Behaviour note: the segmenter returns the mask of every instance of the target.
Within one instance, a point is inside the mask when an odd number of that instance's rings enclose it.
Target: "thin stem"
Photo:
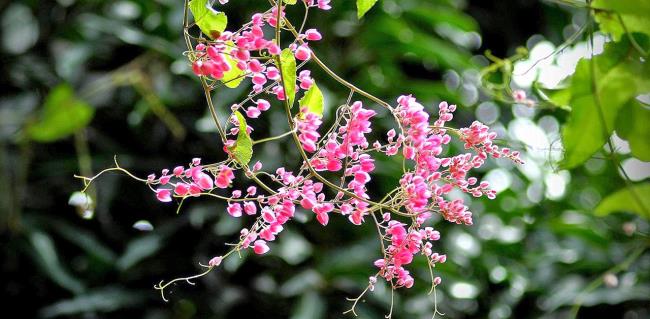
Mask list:
[[[281,139],[294,133],[294,131],[289,131],[282,134],[275,136],[265,138],[253,141],[253,145],[257,144],[271,141]]]

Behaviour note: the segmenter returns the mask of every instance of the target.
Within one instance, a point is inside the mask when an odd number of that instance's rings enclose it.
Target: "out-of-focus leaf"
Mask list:
[[[28,127],[27,131],[30,138],[39,142],[52,142],[70,135],[89,124],[92,119],[94,113],[94,109],[84,102],[75,97],[73,90],[68,84],[61,84],[51,90],[45,101],[42,113],[38,122]]]
[[[602,31],[610,34],[615,41],[619,41],[626,31],[631,33],[636,32],[644,33],[650,35],[650,7],[650,2],[634,0],[594,0],[590,6],[596,9],[595,19],[599,24]]]
[[[606,215],[615,212],[632,212],[646,218],[650,218],[650,183],[645,183],[641,184],[636,184],[631,187],[624,188],[604,198],[596,208],[594,212],[598,215]]]
[[[252,157],[253,151],[253,143],[251,138],[247,130],[247,125],[246,121],[244,117],[238,110],[235,114],[238,120],[239,125],[239,129],[237,139],[235,144],[230,150],[236,159],[243,165],[248,165]]]
[[[635,300],[639,301],[644,300],[650,300],[650,285],[639,283],[633,286],[619,286],[615,288],[602,287],[592,292],[586,294],[583,298],[583,306],[593,306],[603,304],[619,304],[626,301]]]
[[[643,106],[635,100],[632,100],[624,106],[617,119],[616,127],[616,131],[619,136],[629,142],[631,152],[634,156],[643,161],[650,161],[650,109]]]
[[[589,59],[583,59],[578,63],[569,88],[571,95],[570,103],[572,110],[571,115],[562,130],[562,137],[565,149],[564,159],[562,165],[566,168],[573,168],[583,163],[602,147],[613,131],[616,118],[623,106],[638,95],[650,89],[650,80],[646,77],[650,72],[650,64],[641,62],[637,52],[630,47],[629,41],[624,40],[618,43],[608,43],[603,54],[593,58],[594,68],[595,73],[593,78]],[[593,94],[591,84],[595,80],[598,96]],[[601,110],[597,109],[600,104]]]
[[[557,107],[561,108],[565,110],[570,111],[571,91],[566,89],[550,89],[539,86],[538,82],[533,83],[533,91],[536,96],[542,100],[547,102]]]
[[[283,236],[279,238],[278,243],[279,244],[277,249],[272,252],[276,253],[289,264],[296,265],[308,258],[312,252],[312,246],[304,237],[292,231],[284,231]]]
[[[325,312],[326,306],[323,300],[324,298],[320,296],[316,293],[311,290],[309,293],[303,294],[299,301],[296,305],[290,318],[293,319],[316,319],[325,317]]]
[[[161,37],[155,36],[144,32],[139,28],[133,26],[124,21],[116,19],[110,19],[96,14],[88,13],[84,13],[79,16],[80,26],[83,32],[103,35],[108,33],[129,44],[136,45],[156,51],[166,55],[171,58],[177,58],[178,47],[171,42]]]
[[[282,80],[284,85],[285,98],[287,98],[290,108],[294,102],[295,96],[296,70],[296,61],[294,55],[290,49],[286,47],[281,53],[279,59],[280,59]]]
[[[299,101],[300,109],[306,108],[307,111],[318,115],[322,117],[323,113],[324,105],[324,99],[323,95],[321,91],[314,82],[312,85],[302,98]]]
[[[218,12],[212,8],[208,0],[191,0],[189,6],[196,23],[204,34],[213,39],[217,39],[226,28],[228,20],[224,12]]]
[[[423,3],[418,6],[405,12],[406,15],[422,21],[433,27],[437,25],[448,25],[465,32],[475,31],[479,31],[478,23],[470,16],[457,9],[449,7],[436,6]]]
[[[155,254],[162,246],[162,241],[160,237],[154,234],[132,240],[127,246],[125,252],[118,260],[116,264],[120,270],[125,270],[133,266],[146,258]]]
[[[54,230],[61,236],[76,245],[83,249],[86,253],[99,259],[103,262],[108,264],[112,264],[116,258],[116,256],[114,252],[102,243],[91,233],[62,221],[49,221]]]
[[[13,2],[4,9],[1,22],[2,28],[2,43],[5,50],[10,53],[15,54],[21,54],[25,52],[35,45],[39,36],[39,31],[38,22],[32,13],[29,7],[22,3],[18,2]]]
[[[52,280],[62,287],[76,294],[82,293],[85,289],[83,283],[72,276],[63,266],[60,262],[55,245],[50,236],[42,232],[34,231],[29,236],[34,252],[36,262],[47,274],[51,280]]]
[[[377,0],[358,0],[356,1],[357,9],[357,15],[358,19],[361,19],[377,2]]]
[[[323,260],[319,262],[318,267],[319,265],[318,271],[328,277],[330,277],[353,272],[363,266],[373,262],[376,259],[375,250],[372,249],[379,249],[379,244],[369,239],[365,241],[339,249],[333,250],[324,255]]]
[[[469,68],[473,65],[470,54],[460,49],[453,44],[433,36],[429,33],[418,29],[399,19],[395,19],[387,17],[382,17],[373,28],[368,30],[363,40],[367,42],[370,49],[377,48],[376,54],[387,55],[401,58],[402,59],[410,57],[414,60],[421,63],[423,60],[440,66],[461,69]]]
[[[107,287],[97,290],[91,291],[79,296],[67,300],[63,300],[46,307],[41,310],[41,316],[47,318],[61,316],[70,316],[83,313],[92,312],[111,312],[117,310],[135,306],[141,303],[144,299],[145,293],[138,293],[115,287]]]
[[[284,0],[284,3],[288,4],[293,5],[297,3],[297,0]]]
[[[300,295],[308,291],[313,290],[317,286],[321,284],[323,280],[319,273],[311,269],[310,269],[297,274],[290,279],[281,286],[279,290],[280,294],[287,297]]]

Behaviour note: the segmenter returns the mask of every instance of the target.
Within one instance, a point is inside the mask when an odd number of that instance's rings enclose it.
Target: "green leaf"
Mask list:
[[[635,213],[646,218],[650,218],[650,212],[647,210],[650,209],[650,183],[643,183],[624,188],[604,198],[595,209],[595,213],[600,216],[621,211]]]
[[[571,90],[565,89],[550,89],[539,86],[537,82],[533,82],[533,91],[536,96],[542,100],[551,104],[556,107],[569,111],[571,110],[570,105],[569,107],[571,96]]]
[[[213,39],[218,38],[225,29],[228,21],[227,16],[222,12],[218,12],[211,7],[208,0],[192,0],[189,4],[190,11],[194,17],[195,22],[199,27],[203,33]]]
[[[636,32],[650,34],[650,2],[646,1],[630,0],[595,0],[591,5],[596,8],[595,19],[599,24],[601,30],[612,35],[613,41],[619,41],[626,30],[631,33]]]
[[[620,137],[628,141],[632,154],[639,159],[643,161],[650,161],[650,126],[647,125],[650,123],[650,109],[643,106],[635,100],[633,100],[626,104],[618,116],[616,126],[616,131],[619,136]]]
[[[324,105],[324,99],[323,95],[321,91],[314,82],[309,89],[299,101],[300,109],[302,110],[306,108],[307,111],[314,113],[322,117],[323,113]]]
[[[288,103],[290,107],[292,106],[295,98],[296,71],[296,61],[293,53],[288,47],[281,52],[280,57],[281,74],[285,93],[285,97],[288,99]]]
[[[230,70],[226,72],[221,80],[225,86],[230,88],[234,88],[238,87],[245,78],[245,72],[237,67],[237,62],[229,55],[224,55],[226,61],[230,66]],[[227,45],[234,45],[230,40]]]
[[[309,291],[301,296],[299,302],[295,304],[292,316],[291,315],[290,319],[314,319],[325,318],[325,313],[327,308],[323,297],[318,295],[315,291]]]
[[[283,2],[290,5],[293,5],[297,3],[297,0],[284,0]]]
[[[84,102],[76,98],[72,88],[67,84],[61,84],[51,90],[45,101],[39,121],[27,128],[27,134],[33,140],[40,142],[52,142],[66,137],[83,128],[89,124],[94,114],[94,109]]]
[[[33,249],[33,253],[36,260],[36,264],[42,268],[50,279],[62,287],[76,294],[82,293],[85,289],[84,284],[69,273],[60,261],[57,252],[54,242],[50,236],[45,233],[36,231],[30,234],[29,238]]]
[[[238,162],[242,165],[247,166],[250,161],[252,157],[253,151],[253,142],[250,136],[247,131],[247,125],[246,121],[244,117],[238,110],[235,114],[238,120],[239,124],[239,130],[236,142],[234,146],[230,150],[233,155]]]
[[[582,59],[577,66],[569,87],[571,93],[570,104],[572,111],[570,116],[562,131],[562,138],[565,150],[564,158],[562,164],[566,168],[572,168],[581,164],[602,148],[613,131],[616,118],[623,106],[638,95],[650,89],[650,82],[645,75],[650,73],[650,64],[642,62],[637,51],[631,48],[628,39],[624,40],[618,43],[608,43],[603,54],[593,58],[595,75],[593,80],[589,59]],[[594,95],[592,91],[592,79],[599,95]],[[597,109],[600,104],[601,110]]]
[[[137,238],[129,242],[122,256],[117,260],[116,264],[117,268],[123,271],[128,269],[147,258],[156,254],[163,246],[161,237],[157,235],[149,235]]]
[[[471,16],[460,11],[456,8],[448,6],[429,4],[431,3],[420,3],[418,6],[404,12],[405,17],[409,17],[409,20],[417,21],[428,27],[427,30],[431,30],[435,32],[435,28],[441,26],[450,26],[459,31],[469,32],[473,31],[480,32],[478,24]]]
[[[377,0],[357,0],[356,5],[357,3],[357,13],[358,19],[360,19],[376,4]]]
[[[109,286],[104,288],[100,288],[69,299],[64,299],[57,302],[44,308],[40,312],[41,316],[46,318],[62,316],[70,317],[76,315],[87,313],[99,313],[113,312],[117,310],[141,305],[147,293],[126,290],[113,286]]]

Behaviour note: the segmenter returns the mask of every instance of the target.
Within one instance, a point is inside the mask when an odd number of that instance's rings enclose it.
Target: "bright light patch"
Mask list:
[[[566,187],[570,180],[570,173],[567,171],[561,171],[557,173],[549,173],[545,178],[546,192],[545,194],[547,198],[554,200],[560,199],[565,195]]]
[[[486,174],[483,180],[489,182],[490,188],[494,190],[499,193],[507,189],[511,186],[512,182],[512,178],[509,172],[502,168],[498,168],[492,170]]]
[[[510,122],[508,129],[511,136],[525,144],[527,147],[529,156],[538,159],[547,159],[550,148],[550,143],[548,137],[542,129],[529,119],[518,118]]]
[[[554,52],[556,48],[551,42],[545,41],[541,41],[534,46],[530,52],[529,58],[518,62],[514,64],[513,80],[516,85],[523,88],[529,88],[536,79],[543,87],[554,88],[564,79],[575,72],[575,67],[580,59],[591,57],[592,51],[587,42],[578,43],[570,47],[565,48],[559,52]],[[606,39],[602,34],[594,34],[594,45],[593,54],[596,55],[602,53]]]
[[[478,289],[476,286],[469,283],[462,282],[458,282],[451,285],[450,292],[453,297],[460,299],[471,299],[475,298],[478,294]]]
[[[629,177],[633,181],[640,181],[650,177],[650,162],[644,162],[639,160],[635,158],[631,158],[624,160],[622,164],[623,168]]]

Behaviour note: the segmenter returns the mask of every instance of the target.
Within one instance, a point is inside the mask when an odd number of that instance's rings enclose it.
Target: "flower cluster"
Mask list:
[[[472,215],[463,199],[451,193],[455,190],[477,197],[495,198],[496,193],[472,174],[472,170],[482,166],[488,157],[508,158],[519,164],[519,153],[494,145],[495,134],[479,121],[458,129],[445,126],[452,118],[457,106],[442,102],[431,112],[411,95],[401,95],[393,106],[371,95],[372,100],[384,108],[395,120],[395,127],[385,132],[385,141],[369,142],[369,134],[374,131],[373,118],[379,114],[359,101],[344,104],[335,111],[336,117],[329,129],[323,129],[322,95],[319,107],[312,108],[301,101],[299,111],[293,111],[287,93],[302,94],[304,98],[317,87],[311,72],[303,67],[311,62],[329,72],[308,45],[323,38],[317,29],[296,30],[284,16],[285,6],[280,2],[265,12],[254,14],[251,20],[235,32],[223,32],[214,40],[203,40],[189,48],[193,72],[204,81],[211,81],[205,92],[208,99],[217,82],[235,81],[230,71],[237,69],[236,73],[251,80],[250,92],[244,100],[233,106],[224,130],[217,113],[211,110],[223,142],[227,160],[205,165],[197,157],[188,165],[163,170],[159,175],[152,174],[145,180],[159,201],[168,202],[201,196],[217,198],[227,202],[225,213],[234,218],[249,218],[250,224],[241,230],[239,238],[228,253],[211,259],[208,267],[216,267],[232,253],[251,249],[255,254],[265,254],[273,248],[273,242],[296,214],[309,214],[325,227],[335,215],[345,216],[353,225],[360,225],[370,220],[379,231],[383,257],[376,260],[377,274],[369,278],[369,287],[371,291],[380,276],[394,287],[413,287],[415,279],[407,268],[418,254],[425,258],[431,268],[447,259],[445,255],[434,252],[434,245],[441,235],[434,227],[435,214],[452,223],[472,225]],[[278,167],[265,170],[259,161],[249,166],[255,143],[273,142],[289,138],[298,150],[300,165],[294,168]],[[403,171],[398,184],[381,199],[373,198],[368,191],[375,169],[376,154],[391,157],[402,157]],[[282,105],[287,117],[288,132],[282,134],[253,141],[251,135],[254,131],[255,121],[274,104]],[[294,36],[284,50],[290,49],[294,59],[302,62],[288,75],[281,58],[282,46],[271,34],[272,29],[278,36],[284,29]],[[444,150],[454,137],[464,145],[466,153],[443,157]],[[330,10],[329,0],[304,0],[305,6]],[[285,92],[286,82],[288,78],[295,79],[295,92]],[[442,280],[432,276],[432,283],[437,286]],[[369,94],[353,89],[351,93]]]

